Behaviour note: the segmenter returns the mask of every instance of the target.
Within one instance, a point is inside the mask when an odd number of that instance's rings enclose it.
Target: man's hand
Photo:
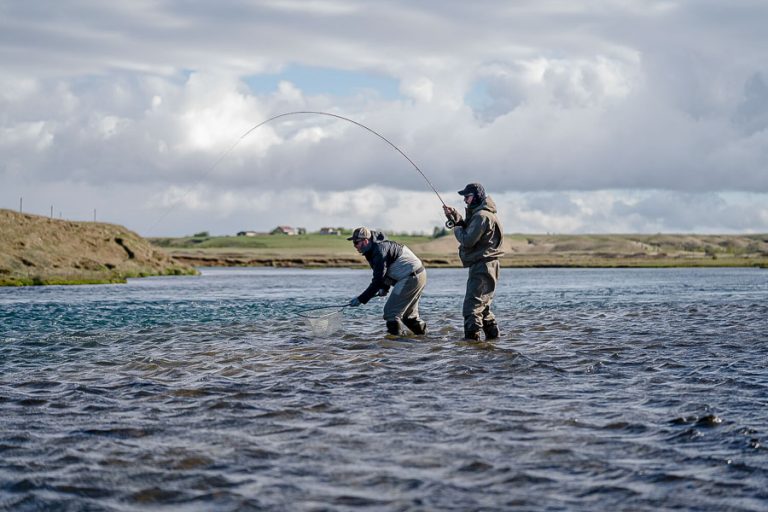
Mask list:
[[[447,219],[452,222],[456,226],[464,226],[465,223],[462,217],[456,209],[450,206],[444,205],[443,207],[444,213]]]
[[[360,306],[361,302],[360,301],[356,296],[355,298],[351,299],[349,303],[348,304],[349,307],[356,307]]]
[[[388,293],[389,290],[386,288],[381,288],[376,294],[376,296],[383,297],[385,297]]]

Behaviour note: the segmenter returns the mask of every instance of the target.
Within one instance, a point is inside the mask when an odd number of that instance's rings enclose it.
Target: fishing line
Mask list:
[[[447,206],[445,202],[440,195],[432,183],[421,169],[398,147],[384,136],[364,124],[340,115],[321,111],[293,111],[276,115],[265,120],[257,124],[245,132],[226,150],[219,156],[204,174],[203,180],[223,161],[225,157],[237,147],[240,143],[245,138],[258,128],[273,121],[284,117],[298,115],[319,115],[331,117],[346,121],[366,130],[381,139],[403,156],[411,165],[423,178],[441,202],[443,206]],[[150,227],[149,231],[159,224],[170,212],[175,206],[170,208]],[[449,219],[445,224],[447,228],[452,228],[455,224]]]

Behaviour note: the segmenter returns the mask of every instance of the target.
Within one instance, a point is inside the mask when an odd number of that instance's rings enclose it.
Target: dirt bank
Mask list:
[[[138,235],[121,226],[103,223],[65,221],[0,209],[0,285],[72,284],[125,282],[126,278],[159,275],[192,274],[196,272],[192,266],[173,259],[161,249],[153,246]]]

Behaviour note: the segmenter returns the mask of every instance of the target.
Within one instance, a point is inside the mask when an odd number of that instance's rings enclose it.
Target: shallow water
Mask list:
[[[0,509],[25,510],[483,510],[767,510],[768,495],[768,271],[755,269],[503,270],[495,308],[504,334],[496,343],[462,343],[460,310],[466,270],[430,270],[421,309],[431,331],[425,339],[384,337],[380,301],[344,311],[342,331],[328,338],[316,338],[296,313],[308,306],[344,303],[366,286],[370,272],[355,270],[210,269],[201,276],[132,280],[126,285],[0,289]]]

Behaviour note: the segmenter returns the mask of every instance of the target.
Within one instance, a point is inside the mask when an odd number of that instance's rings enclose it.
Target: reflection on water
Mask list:
[[[753,269],[575,270],[504,270],[495,306],[504,335],[495,343],[463,343],[460,310],[466,270],[431,270],[422,306],[431,333],[425,338],[386,339],[380,302],[343,312],[343,329],[331,338],[315,338],[296,313],[309,306],[344,303],[366,286],[370,272],[353,270],[206,269],[202,276],[132,280],[129,285],[0,289],[0,510],[142,510],[167,506],[184,510],[498,510],[764,510],[768,494],[768,373],[768,272]]]

